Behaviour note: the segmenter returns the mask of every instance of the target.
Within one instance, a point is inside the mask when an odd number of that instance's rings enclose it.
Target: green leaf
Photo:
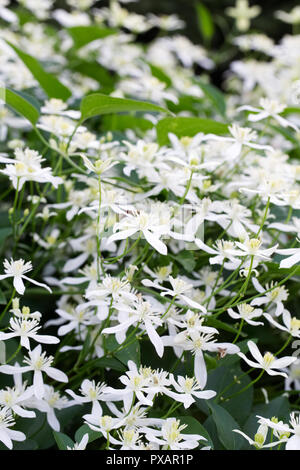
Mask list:
[[[7,301],[7,300],[2,290],[0,288],[0,305],[6,305]]]
[[[265,264],[268,268],[268,273],[276,275],[281,278],[281,279],[286,277],[295,270],[294,276],[299,276],[300,274],[300,266],[293,266],[290,268],[280,268],[279,264],[273,262],[269,262]],[[282,259],[284,259],[283,256]]]
[[[53,434],[59,450],[67,450],[67,446],[72,447],[74,446],[74,443],[70,437],[63,433],[55,431],[53,431]]]
[[[191,272],[195,269],[196,263],[193,252],[187,250],[183,250],[175,256],[174,257],[170,255],[171,258],[179,262],[184,268],[187,272]]]
[[[283,112],[280,114],[284,116],[291,114],[299,114],[300,112],[300,107],[289,107],[285,108]]]
[[[228,125],[218,122],[213,120],[193,117],[169,117],[163,119],[159,121],[156,127],[157,133],[158,141],[160,145],[165,145],[169,143],[168,134],[173,133],[180,138],[185,136],[192,137],[201,132],[206,133],[204,134],[211,133],[218,135],[225,135],[228,131]]]
[[[14,45],[8,41],[6,41],[11,48],[15,51],[24,64],[29,70],[49,97],[50,98],[54,98],[61,99],[66,102],[72,94],[70,90],[64,85],[53,75],[45,71],[38,61],[30,55],[24,52]]]
[[[152,75],[155,77],[160,81],[165,83],[167,87],[168,87],[172,86],[172,81],[170,77],[164,72],[164,70],[157,66],[153,64],[149,63],[148,65],[149,65]]]
[[[138,111],[161,112],[166,113],[170,113],[166,109],[151,103],[140,101],[127,99],[117,98],[109,96],[99,93],[95,93],[87,96],[82,99],[80,107],[81,113],[81,122],[85,121],[85,120],[95,116],[109,114],[124,112]]]
[[[93,430],[86,424],[84,424],[76,431],[75,438],[76,442],[79,443],[84,435],[87,433],[89,436],[89,443],[94,441],[100,437],[101,437],[101,434],[100,433]]]
[[[103,118],[102,123],[102,127],[104,130],[113,131],[117,130],[122,131],[129,129],[140,129],[144,132],[153,128],[154,124],[150,121],[144,118],[139,117],[139,118],[129,115],[108,115]]]
[[[222,330],[237,334],[238,333],[238,329],[229,324],[226,323],[218,319],[211,317],[208,316],[206,319],[206,323],[209,327],[210,326],[214,327],[218,329],[222,329]],[[240,336],[244,337],[247,336],[246,333],[242,332],[241,331]]]
[[[197,82],[201,88],[205,95],[211,102],[218,112],[224,117],[226,113],[226,106],[225,99],[223,94],[218,88],[211,84],[205,83],[201,81],[197,81]]]
[[[38,109],[34,106],[26,99],[17,92],[10,89],[5,89],[0,87],[1,97],[4,93],[5,99],[5,103],[15,111],[19,114],[24,117],[34,126],[37,122],[40,114]]]
[[[105,28],[95,25],[89,26],[76,26],[67,28],[67,32],[69,33],[73,40],[75,49],[78,49],[95,40],[103,38],[113,34],[116,34],[116,30]]]
[[[193,417],[189,416],[180,416],[175,419],[179,419],[181,424],[183,424],[187,425],[187,428],[182,431],[183,434],[198,434],[202,436],[207,440],[205,441],[199,441],[202,443],[206,446],[207,445],[211,446],[213,449],[213,443],[211,437],[203,426],[198,420]]]
[[[127,369],[126,368],[123,363],[116,359],[111,357],[105,357],[94,360],[92,363],[93,367],[102,368],[110,368],[117,371],[123,372]]]
[[[209,41],[212,39],[215,30],[214,25],[211,14],[210,13],[208,9],[201,3],[197,3],[196,6],[198,23],[199,29],[204,39]]]
[[[113,91],[115,83],[117,79],[116,76],[111,73],[106,69],[98,63],[83,60],[79,60],[70,63],[70,68],[75,71],[79,72],[81,74],[92,78],[97,81],[103,86],[107,89],[107,88]]]
[[[140,357],[140,344],[138,339],[133,340],[134,338],[130,335],[133,330],[133,327],[128,330],[126,339],[124,342],[124,347],[128,341],[128,345],[119,351],[115,353],[113,353],[115,357],[125,365],[127,371],[127,364],[129,360],[131,360],[136,363],[139,368],[141,362]],[[113,335],[108,335],[105,340],[105,344],[106,348],[110,351],[114,351],[120,346]]]
[[[212,412],[212,417],[215,423],[217,430],[219,439],[224,446],[227,450],[236,450],[240,449],[243,444],[243,438],[237,433],[233,432],[234,429],[240,429],[239,425],[229,413],[222,407],[210,401],[208,404]]]

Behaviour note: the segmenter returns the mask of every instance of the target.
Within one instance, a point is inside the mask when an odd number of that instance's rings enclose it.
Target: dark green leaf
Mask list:
[[[74,445],[74,443],[70,437],[63,433],[55,431],[53,431],[53,434],[59,450],[67,450],[67,446],[71,447],[71,449]]]
[[[230,414],[222,407],[210,401],[207,405],[211,408],[213,420],[214,420],[217,430],[219,439],[226,449],[231,450],[236,450],[240,449],[243,444],[243,438],[237,433],[233,432],[234,428],[235,429],[241,430],[238,424]]]
[[[183,434],[198,434],[204,437],[207,440],[200,441],[201,444],[211,446],[213,449],[213,443],[211,437],[203,426],[198,420],[191,416],[180,416],[175,419],[179,419],[181,424],[183,424],[187,425],[187,428],[182,431]]]
[[[64,101],[68,100],[72,94],[70,90],[64,85],[53,75],[45,71],[44,69],[36,59],[30,55],[24,52],[14,45],[8,41],[7,42],[9,45],[17,54],[38,82],[42,88],[50,98],[54,98],[61,99]]]
[[[76,442],[79,443],[84,435],[87,433],[89,436],[89,441],[87,442],[92,442],[102,436],[100,433],[93,430],[86,424],[84,424],[76,431],[75,438]]]
[[[34,126],[37,122],[39,118],[39,110],[17,92],[10,89],[5,89],[0,87],[0,94],[5,96],[5,103],[15,111],[19,114],[24,117]]]

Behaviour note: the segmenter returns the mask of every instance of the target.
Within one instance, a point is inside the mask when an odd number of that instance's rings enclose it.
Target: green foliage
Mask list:
[[[38,82],[43,90],[45,91],[49,98],[54,98],[61,99],[66,102],[70,97],[72,93],[68,88],[64,85],[53,75],[45,71],[43,67],[40,64],[37,59],[28,54],[24,52],[14,45],[8,41],[7,42],[9,45],[17,54],[34,77]]]
[[[168,118],[165,118],[159,121],[156,127],[157,131],[157,135],[158,141],[161,145],[165,145],[169,142],[168,135],[169,133],[173,133],[180,138],[186,136],[191,137],[195,136],[199,132],[207,133],[211,133],[219,135],[223,135],[227,133],[228,129],[227,125],[210,119],[206,119],[193,117],[177,117],[173,118],[172,117]]]

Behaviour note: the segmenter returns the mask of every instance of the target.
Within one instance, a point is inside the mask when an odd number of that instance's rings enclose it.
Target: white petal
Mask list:
[[[50,367],[44,372],[46,372],[48,376],[60,382],[68,382],[68,378],[67,375],[58,369],[56,368]]]

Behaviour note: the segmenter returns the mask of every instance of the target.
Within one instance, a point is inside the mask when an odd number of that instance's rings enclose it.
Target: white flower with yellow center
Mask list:
[[[268,320],[271,324],[272,324],[277,328],[288,333],[292,336],[298,338],[300,338],[300,319],[299,319],[295,317],[291,317],[291,315],[286,309],[283,313],[282,318],[284,325],[282,325],[275,321],[271,315],[267,313],[263,314]]]
[[[196,434],[183,434],[182,432],[188,425],[181,425],[179,420],[175,418],[167,418],[164,422],[160,430],[150,429],[146,434],[146,438],[152,443],[156,443],[162,446],[162,450],[185,450],[197,448],[199,445],[199,441],[206,441],[207,439],[200,435]]]
[[[42,352],[41,345],[37,345],[35,349],[29,352],[29,356],[24,358],[24,362],[28,366],[23,366],[15,365],[17,366],[4,365],[0,366],[0,372],[11,375],[18,374],[22,374],[31,371],[33,372],[33,392],[36,398],[41,399],[45,396],[45,387],[42,373],[44,373],[54,380],[61,382],[68,382],[68,377],[61,371],[55,368],[51,367],[53,360],[53,356],[46,357],[46,353]]]
[[[272,353],[266,352],[263,357],[257,346],[254,342],[250,340],[247,343],[249,350],[253,357],[257,362],[255,362],[249,359],[241,352],[237,354],[250,366],[255,368],[262,369],[270,375],[274,376],[276,375],[280,375],[287,378],[287,373],[279,372],[278,369],[280,370],[288,366],[298,359],[295,357],[287,356],[277,359]]]
[[[11,333],[0,332],[0,341],[8,340],[15,337],[19,337],[21,346],[22,346],[29,350],[30,348],[30,344],[29,340],[32,339],[40,343],[49,344],[57,344],[60,340],[54,336],[37,334],[37,332],[41,327],[38,321],[33,319],[15,318],[10,318],[10,327]]]
[[[284,306],[283,302],[287,300],[289,294],[287,290],[284,285],[277,286],[278,283],[273,281],[269,284],[267,283],[264,289],[256,278],[252,278],[252,282],[256,290],[261,294],[266,294],[251,300],[251,305],[257,306],[270,304],[270,306],[272,309],[272,313],[276,316],[280,316],[284,311]]]
[[[14,287],[19,294],[23,295],[25,291],[25,287],[23,282],[23,278],[24,279],[34,284],[47,289],[51,293],[51,289],[46,285],[38,282],[24,275],[33,269],[31,261],[27,262],[21,259],[15,261],[11,258],[9,262],[6,258],[3,264],[4,264],[4,268],[5,274],[0,275],[0,280],[11,277],[13,277],[13,283]]]
[[[244,303],[237,306],[239,313],[234,312],[234,310],[230,308],[228,310],[229,317],[240,320],[242,319],[251,325],[255,326],[262,325],[264,324],[261,322],[253,321],[253,318],[254,319],[261,316],[263,312],[262,309],[257,309],[248,304]]]
[[[72,396],[73,399],[78,403],[87,403],[92,402],[92,414],[97,411],[98,408],[101,413],[102,411],[99,401],[103,399],[103,392],[106,387],[106,383],[99,383],[101,382],[96,383],[93,379],[93,381],[86,379],[81,383],[80,391],[82,395],[78,395],[74,393],[71,389],[67,389],[65,392]]]

